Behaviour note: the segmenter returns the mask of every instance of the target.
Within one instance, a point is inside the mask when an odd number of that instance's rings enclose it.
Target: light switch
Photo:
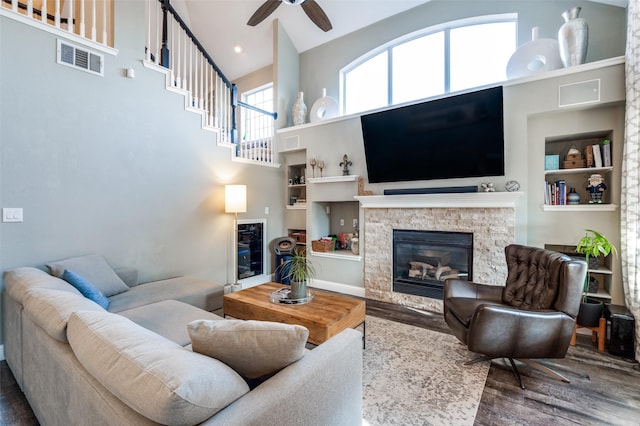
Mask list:
[[[264,212],[265,215],[268,215],[269,213],[269,207],[267,207],[269,206],[265,207]]]
[[[340,219],[340,226],[344,226],[344,219]]]
[[[23,208],[2,208],[2,222],[23,222]]]

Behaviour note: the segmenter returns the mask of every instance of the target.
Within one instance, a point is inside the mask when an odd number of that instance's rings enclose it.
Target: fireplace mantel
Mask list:
[[[387,195],[365,196],[354,196],[361,203],[361,207],[365,209],[386,208],[504,208],[515,207],[517,199],[525,194],[522,192],[476,192],[472,193],[413,194],[403,195]]]

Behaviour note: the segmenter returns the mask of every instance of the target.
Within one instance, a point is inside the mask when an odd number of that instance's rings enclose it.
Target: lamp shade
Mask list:
[[[246,185],[225,185],[225,213],[243,213],[247,211],[246,202]]]

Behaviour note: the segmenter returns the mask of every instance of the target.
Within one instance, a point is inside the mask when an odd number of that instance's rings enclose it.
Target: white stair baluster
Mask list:
[[[80,0],[80,25],[79,29],[81,37],[85,37],[86,36],[85,31],[86,28],[85,23],[85,0]]]
[[[42,2],[41,11],[41,21],[44,23],[48,23],[48,19],[47,2],[45,1]]]
[[[55,26],[58,28],[60,28],[61,24],[60,13],[60,0],[55,0],[55,16],[54,14]],[[16,4],[17,4],[17,0],[13,3]]]
[[[93,0],[92,3],[92,9],[91,30],[91,40],[96,41],[97,41],[97,11],[96,12],[97,6],[97,0]]]
[[[103,0],[103,4],[102,23],[102,43],[106,45],[108,44],[108,40],[107,21],[107,0]]]
[[[28,0],[27,3],[27,12],[26,10],[27,15],[29,18],[33,18],[33,0]]]
[[[69,32],[74,33],[74,15],[73,17],[74,11],[74,4],[73,0],[69,0],[69,7],[67,19],[68,19],[67,25],[68,27],[67,28]]]

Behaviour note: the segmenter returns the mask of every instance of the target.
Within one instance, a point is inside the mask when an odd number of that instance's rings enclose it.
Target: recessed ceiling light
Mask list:
[[[234,47],[234,51],[237,53],[242,53],[242,49],[243,50],[241,46],[238,45]]]

